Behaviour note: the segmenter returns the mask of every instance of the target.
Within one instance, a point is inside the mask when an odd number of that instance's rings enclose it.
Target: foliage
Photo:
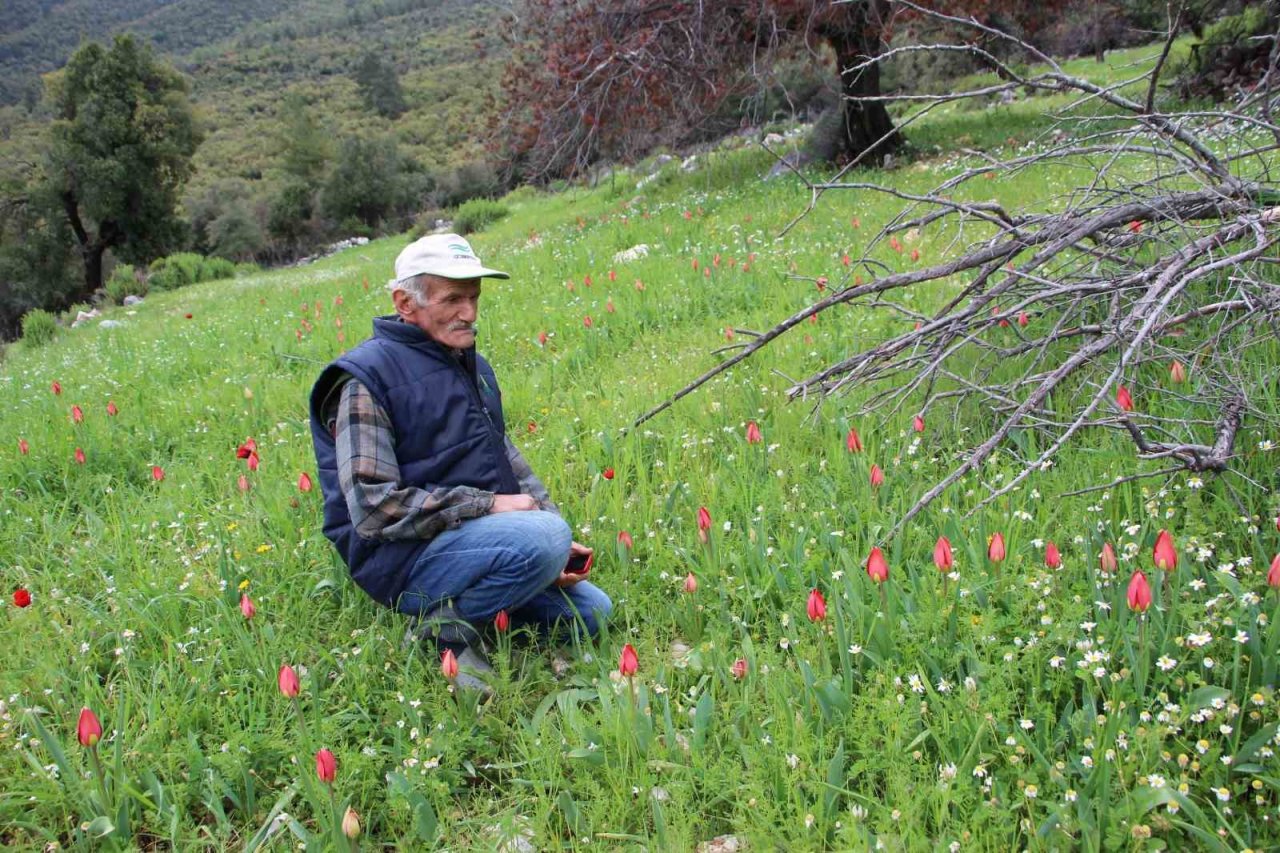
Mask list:
[[[213,253],[219,257],[233,262],[249,260],[256,256],[265,246],[265,239],[262,230],[257,221],[243,204],[236,204],[229,208],[209,225],[209,236]]]
[[[150,291],[160,292],[177,289],[201,282],[233,277],[237,266],[229,259],[218,257],[208,257],[193,253],[178,253],[153,261],[148,269],[147,286]]]
[[[325,215],[334,220],[354,219],[372,228],[377,226],[386,218],[402,210],[405,201],[401,179],[402,161],[394,137],[370,138],[350,135],[342,140],[339,153],[320,196],[320,206]]]
[[[187,85],[173,69],[157,61],[151,51],[129,36],[117,36],[109,49],[92,42],[78,49],[62,72],[52,78],[46,95],[57,116],[51,128],[52,143],[47,173],[52,186],[60,198],[84,259],[84,296],[102,286],[102,253],[112,248],[126,260],[147,260],[177,242],[181,234],[174,216],[179,192],[191,170],[191,158],[201,138],[186,98]]]
[[[121,304],[128,295],[145,296],[148,290],[146,277],[139,272],[133,265],[120,263],[116,265],[106,283],[104,289],[107,297],[113,304]]]
[[[1203,39],[1193,46],[1178,83],[1184,97],[1206,96],[1221,100],[1241,90],[1252,89],[1265,75],[1274,50],[1280,22],[1280,13],[1274,3],[1254,3],[1237,14],[1224,17],[1205,29]]]
[[[57,318],[53,313],[40,309],[33,309],[24,315],[21,322],[22,338],[29,346],[41,346],[51,341],[57,333]]]
[[[355,78],[361,95],[368,107],[382,117],[392,119],[397,118],[407,110],[407,105],[396,70],[377,53],[369,53],[362,60],[356,72]]]
[[[332,139],[315,118],[310,107],[302,97],[293,95],[286,97],[282,107],[278,139],[281,152],[281,164],[284,171],[299,182],[312,183],[321,178],[332,155]]]
[[[488,226],[508,215],[510,211],[505,205],[500,202],[488,199],[473,199],[464,203],[458,207],[452,218],[454,228],[457,233],[464,235],[483,230]]]
[[[13,187],[2,193],[9,201],[0,204],[0,339],[11,339],[18,334],[20,318],[33,307],[56,311],[66,307],[79,289],[73,251],[74,240],[60,204],[47,185],[33,181],[28,188]]]

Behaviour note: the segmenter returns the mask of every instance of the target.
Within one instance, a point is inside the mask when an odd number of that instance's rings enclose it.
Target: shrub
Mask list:
[[[464,235],[482,230],[489,225],[501,219],[509,214],[509,208],[499,202],[487,199],[473,199],[462,204],[457,210],[453,218],[455,232]]]
[[[158,291],[166,291],[193,284],[200,280],[200,272],[205,260],[203,256],[192,253],[178,253],[152,262],[149,268],[150,273],[148,283],[150,289]]]
[[[232,278],[236,276],[236,264],[232,261],[222,257],[208,257],[205,261],[200,273],[199,281],[208,281]]]
[[[57,322],[53,313],[40,309],[36,309],[25,314],[21,321],[22,333],[22,339],[33,346],[41,346],[52,340],[57,331]]]
[[[145,296],[148,290],[146,281],[131,264],[118,264],[113,270],[112,274],[105,285],[105,291],[108,298],[113,304],[122,304],[125,298],[131,295]]]

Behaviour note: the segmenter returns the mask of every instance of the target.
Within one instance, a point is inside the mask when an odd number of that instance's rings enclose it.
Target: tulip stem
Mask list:
[[[97,744],[94,744],[89,750],[90,760],[92,765],[96,783],[101,799],[102,815],[109,816],[112,810],[111,805],[99,756]]]

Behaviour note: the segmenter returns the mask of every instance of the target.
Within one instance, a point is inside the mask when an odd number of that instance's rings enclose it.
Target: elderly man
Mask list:
[[[482,277],[508,279],[508,274],[484,267],[464,238],[448,233],[421,238],[399,253],[389,287],[396,313],[373,319],[373,336],[326,367],[311,392],[311,426],[324,502],[324,532],[347,563],[354,581],[377,602],[418,618],[423,636],[433,636],[441,653],[451,649],[460,663],[460,685],[488,690],[482,676],[490,670],[480,642],[480,631],[504,611],[511,627],[532,626],[542,633],[577,625],[593,636],[612,608],[609,597],[585,579],[580,566],[592,550],[572,540],[570,530],[541,482],[506,434],[496,374],[475,349],[475,327]]]

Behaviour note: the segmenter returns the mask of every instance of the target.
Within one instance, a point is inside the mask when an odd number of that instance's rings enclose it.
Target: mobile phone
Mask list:
[[[592,565],[594,556],[593,553],[584,554],[572,553],[570,557],[569,561],[564,570],[567,573],[584,575],[588,574]]]

